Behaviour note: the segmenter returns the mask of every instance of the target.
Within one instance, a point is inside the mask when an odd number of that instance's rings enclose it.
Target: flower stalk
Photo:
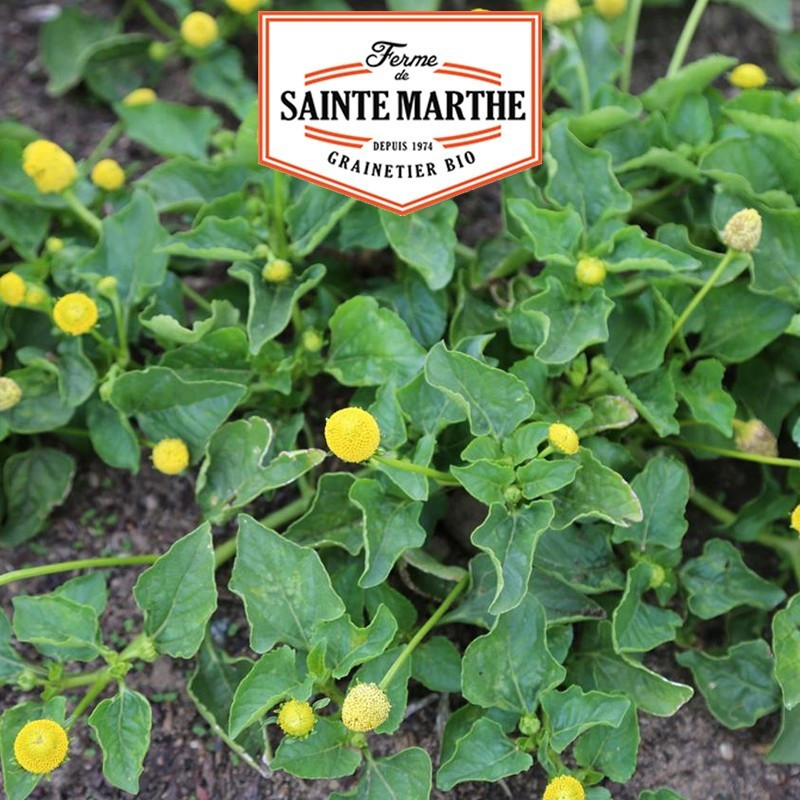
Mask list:
[[[709,4],[709,0],[696,0],[695,4],[687,19],[675,49],[666,74],[668,78],[673,77],[683,65],[687,52],[703,14]]]

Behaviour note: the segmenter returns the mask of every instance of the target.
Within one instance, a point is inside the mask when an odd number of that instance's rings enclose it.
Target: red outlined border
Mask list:
[[[541,164],[542,160],[543,85],[542,68],[542,13],[525,11],[500,11],[477,15],[470,12],[415,11],[410,12],[362,11],[325,12],[309,11],[260,11],[258,17],[258,95],[259,99],[258,158],[260,164],[400,215],[405,215]],[[269,82],[264,78],[268,57],[270,20],[347,22],[372,21],[377,19],[388,22],[395,18],[405,21],[457,21],[494,22],[528,20],[531,25],[532,49],[537,55],[531,74],[531,91],[534,98],[538,91],[539,103],[531,103],[535,116],[532,126],[531,152],[529,156],[507,165],[416,199],[408,203],[397,203],[385,197],[374,194],[269,155],[265,148],[269,142]]]

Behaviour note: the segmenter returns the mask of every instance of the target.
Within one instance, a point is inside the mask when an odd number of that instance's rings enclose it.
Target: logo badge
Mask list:
[[[404,215],[541,163],[542,96],[541,85],[541,13],[535,12],[259,12],[259,162],[264,165],[387,210]]]

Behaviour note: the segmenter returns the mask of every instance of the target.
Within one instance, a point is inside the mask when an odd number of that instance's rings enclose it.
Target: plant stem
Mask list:
[[[166,23],[152,7],[147,0],[138,0],[137,5],[137,9],[154,28],[167,38],[172,39],[179,39],[180,35],[179,31]]]
[[[756,540],[756,542],[770,548],[781,551],[787,556],[791,564],[798,587],[800,587],[800,540],[783,538],[767,532],[761,532]]]
[[[84,165],[87,171],[91,169],[102,157],[121,133],[123,129],[122,121],[118,121],[112,125],[104,136],[98,143],[87,158]]]
[[[273,173],[272,190],[272,214],[271,227],[276,251],[279,258],[287,259],[288,251],[284,220],[284,174],[274,169]]]
[[[99,236],[102,230],[101,220],[80,201],[72,188],[68,188],[61,194],[71,209],[79,219],[94,230]]]
[[[548,444],[545,448],[536,455],[535,458],[539,459],[543,459],[556,451],[552,446]]]
[[[193,302],[197,306],[210,313],[212,312],[212,305],[205,297],[196,290],[189,286],[185,281],[181,280],[180,282],[181,292]]]
[[[381,689],[386,690],[393,678],[402,666],[412,654],[414,650],[441,618],[466,587],[469,581],[469,575],[465,574],[459,581],[427,621],[416,633],[408,643],[385,674],[379,685]]]
[[[54,574],[80,569],[153,564],[159,555],[141,555],[139,556],[89,558],[27,568],[11,571],[0,576],[0,586],[14,582],[38,577],[43,575]]]
[[[453,477],[451,473],[437,470],[407,461],[386,456],[374,455],[371,460],[382,464],[409,472],[417,473],[433,479],[444,485],[457,486],[461,484]]]
[[[666,73],[666,77],[672,77],[682,66],[690,44],[698,26],[701,18],[710,0],[695,0],[695,4],[687,19]]]
[[[675,337],[694,310],[713,287],[716,282],[730,263],[736,253],[733,249],[729,248],[720,262],[711,275],[690,302],[675,322],[670,335],[670,340]]]
[[[635,44],[643,0],[631,0],[628,16],[625,38],[622,73],[620,79],[620,87],[623,92],[629,92],[630,86]]]
[[[790,468],[800,468],[800,460],[795,459],[767,456],[743,452],[719,447],[712,445],[680,439],[667,439],[666,442],[688,449],[696,449],[712,453],[731,458],[775,466],[780,466]]]
[[[692,503],[723,525],[728,525],[732,523],[737,519],[737,515],[698,489],[694,488],[689,498]]]
[[[629,217],[633,218],[637,216],[644,210],[664,199],[673,195],[677,189],[683,185],[684,181],[681,177],[670,183],[658,190],[653,191],[646,197],[633,205],[629,213]]]
[[[127,366],[130,360],[130,354],[127,337],[127,320],[124,314],[117,291],[115,288],[110,298],[114,314],[116,324],[119,346],[117,356],[117,361],[123,369]]]
[[[66,729],[69,730],[91,704],[102,692],[106,687],[112,678],[110,668],[104,668],[98,676],[85,695],[75,708],[65,725]]]

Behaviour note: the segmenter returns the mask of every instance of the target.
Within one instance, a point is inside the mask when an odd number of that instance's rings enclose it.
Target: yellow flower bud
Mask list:
[[[115,191],[121,188],[125,183],[125,174],[121,166],[113,159],[108,158],[100,161],[93,168],[91,174],[91,179],[94,184],[105,191]]]
[[[248,14],[255,10],[260,4],[261,0],[226,0],[227,5],[233,10],[241,14]]]
[[[589,286],[597,286],[604,282],[606,275],[606,268],[604,262],[600,259],[592,257],[588,257],[579,259],[575,271],[576,280],[581,284]]]
[[[44,304],[48,296],[46,291],[40,287],[35,285],[27,285],[23,303],[28,306],[36,307]]]
[[[157,94],[152,88],[140,87],[130,92],[122,101],[122,105],[128,107],[132,107],[151,104],[157,100]]]
[[[560,775],[551,780],[548,784],[543,795],[543,800],[585,800],[585,792],[583,787],[579,781],[572,776],[564,775]]]
[[[778,456],[778,446],[776,437],[760,419],[752,419],[746,422],[738,420],[733,420],[736,448],[742,452],[773,457]]]
[[[302,335],[302,343],[304,348],[312,354],[320,351],[324,343],[322,336],[316,331],[312,329],[306,329]]]
[[[342,722],[348,729],[358,732],[367,732],[375,729],[388,719],[391,708],[391,704],[385,692],[376,683],[365,683],[356,685],[349,690],[342,706]]]
[[[312,731],[316,721],[313,709],[309,703],[291,699],[281,706],[277,719],[278,724],[285,734],[295,737],[305,737]]]
[[[800,533],[800,504],[797,504],[791,513],[790,522],[791,526],[796,532]]]
[[[33,179],[39,191],[43,193],[59,193],[70,187],[77,178],[77,169],[73,158],[65,151],[52,141],[42,139],[31,142],[24,148],[22,166],[26,174]]]
[[[7,377],[0,377],[0,412],[8,410],[18,404],[22,397],[22,390],[15,380]]]
[[[606,19],[610,20],[620,16],[626,10],[627,0],[594,0],[594,4],[598,14]]]
[[[720,236],[721,241],[727,246],[734,250],[750,253],[756,249],[760,241],[762,233],[762,217],[756,209],[746,208],[733,215],[728,221]]]
[[[0,279],[0,298],[6,304],[10,306],[18,306],[23,302],[26,288],[24,280],[19,275],[12,271],[4,274]]]
[[[168,475],[176,475],[184,471],[189,464],[190,457],[188,449],[184,441],[179,438],[166,438],[157,443],[152,452],[152,463],[157,470]]]
[[[30,722],[23,726],[17,734],[14,741],[14,754],[17,762],[27,772],[35,774],[44,774],[49,773],[58,767],[66,758],[68,749],[68,737],[65,729],[55,721],[47,719],[38,719]]]
[[[576,432],[568,425],[561,423],[554,423],[549,426],[548,433],[548,438],[550,446],[563,453],[569,455],[575,454],[579,448],[579,438]]]
[[[94,301],[84,293],[76,292],[62,296],[56,303],[53,309],[53,318],[57,327],[66,333],[73,335],[80,335],[88,332],[94,327],[98,319],[98,308]]]
[[[218,29],[216,21],[211,15],[201,11],[195,11],[187,15],[183,20],[180,27],[182,37],[186,43],[199,49],[206,48],[216,40],[218,36]]]
[[[343,461],[351,463],[360,463],[370,458],[377,450],[380,440],[380,432],[377,422],[373,416],[368,412],[356,407],[349,407],[336,411],[326,422],[324,433],[327,445],[334,454]]]
[[[758,65],[750,63],[743,63],[734,68],[729,76],[729,80],[732,85],[742,89],[761,88],[767,83],[768,77],[764,70]]]
[[[57,237],[48,237],[45,242],[45,249],[47,253],[53,254],[57,253],[63,250],[64,244],[62,239]]]
[[[293,271],[290,262],[284,259],[272,259],[266,263],[262,271],[262,277],[266,282],[275,283],[282,283],[289,279]]]
[[[566,23],[580,18],[582,12],[578,0],[547,0],[544,10],[544,18],[547,23],[556,24]]]

